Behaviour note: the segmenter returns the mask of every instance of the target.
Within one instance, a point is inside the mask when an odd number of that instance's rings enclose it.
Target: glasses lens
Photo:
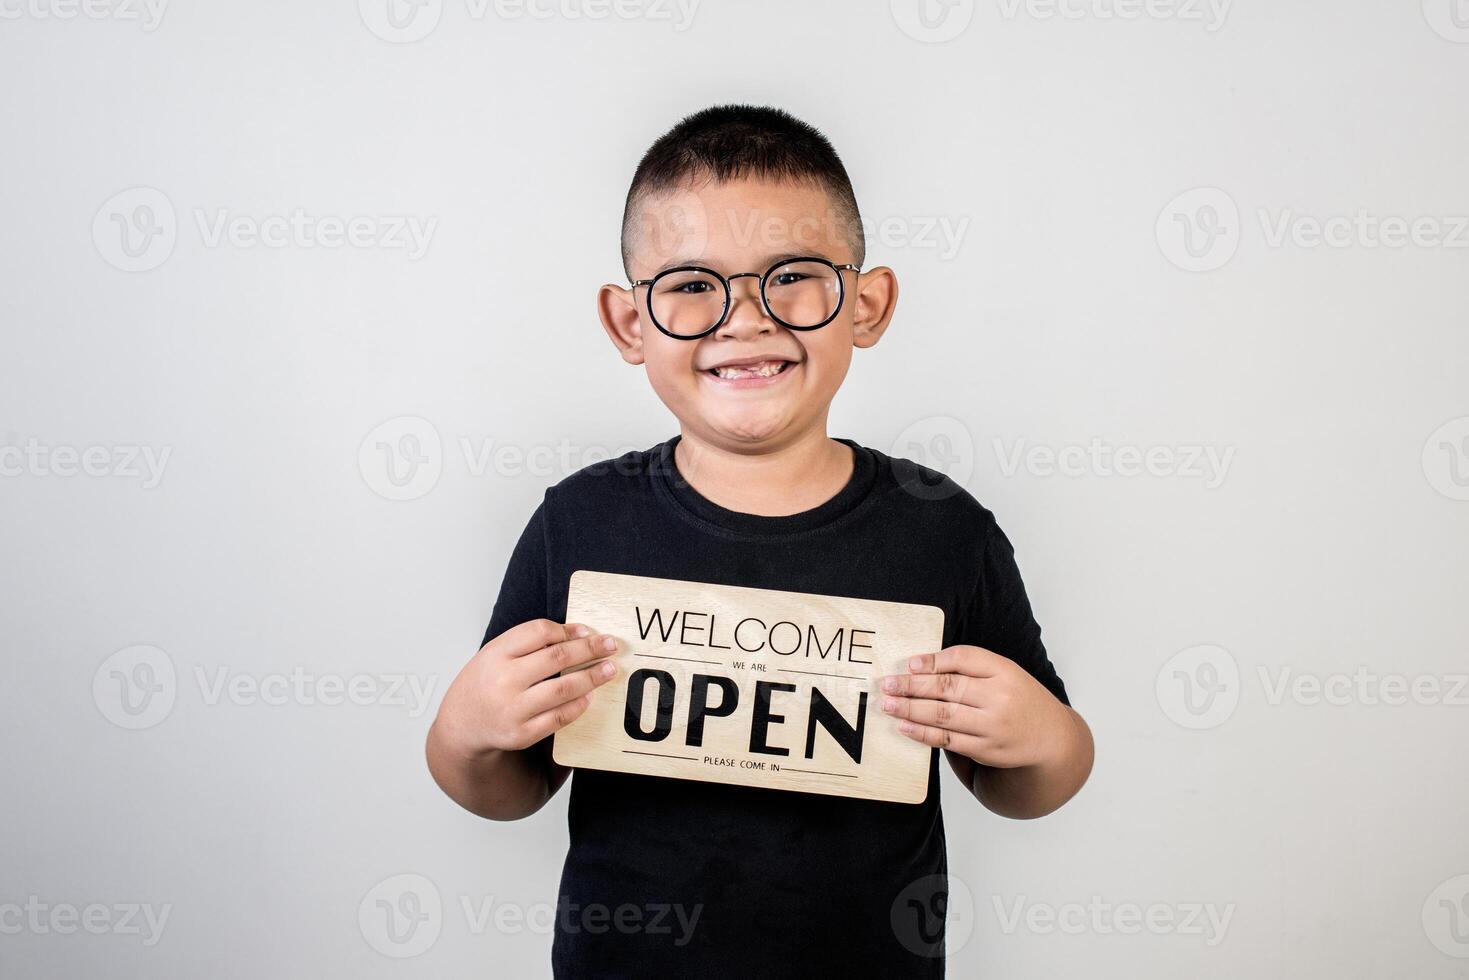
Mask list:
[[[659,276],[649,289],[650,309],[657,322],[667,331],[679,336],[695,336],[708,330],[720,319],[726,304],[725,287],[719,279],[709,273],[695,270],[675,270]]]
[[[781,321],[794,327],[810,327],[825,323],[836,312],[841,295],[841,285],[838,271],[824,263],[809,261],[796,261],[779,266],[765,280],[765,296],[771,312]]]

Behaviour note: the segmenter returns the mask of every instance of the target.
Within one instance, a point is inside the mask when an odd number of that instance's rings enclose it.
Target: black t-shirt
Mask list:
[[[557,977],[866,976],[943,976],[943,918],[948,864],[939,795],[939,750],[929,752],[928,794],[919,805],[887,802],[577,768],[570,778],[569,846],[560,885],[552,960]],[[677,435],[663,444],[582,469],[548,490],[514,550],[484,640],[526,620],[565,618],[569,577],[577,569],[934,605],[945,610],[944,645],[977,644],[1015,660],[1065,703],[1065,688],[1049,661],[1016,566],[1011,545],[988,510],[940,472],[839,439],[854,450],[855,471],[846,486],[824,504],[793,516],[754,516],[717,506],[685,483],[673,460]],[[966,796],[956,806],[980,806]],[[548,739],[534,749],[550,753]]]

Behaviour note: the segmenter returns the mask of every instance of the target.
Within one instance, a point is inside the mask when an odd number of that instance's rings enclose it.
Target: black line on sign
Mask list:
[[[782,766],[781,772],[797,772],[811,774],[818,774],[848,778],[857,778],[856,774],[849,774],[810,770],[806,770]]]
[[[642,653],[638,653],[634,656],[663,659],[718,665],[723,666],[723,662],[693,658],[676,657],[663,655],[657,655]]]
[[[868,678],[856,675],[849,675],[837,673],[813,671],[806,671],[787,668],[777,668],[783,672],[789,672],[801,674],[809,674],[867,681]]]
[[[690,757],[650,752],[625,749],[621,751],[627,754],[636,754],[648,756],[653,756],[676,759],[681,759],[691,761],[697,761],[698,757]]]

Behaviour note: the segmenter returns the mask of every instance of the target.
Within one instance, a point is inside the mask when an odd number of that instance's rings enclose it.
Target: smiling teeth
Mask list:
[[[770,377],[780,372],[786,362],[780,361],[767,361],[756,365],[744,366],[718,367],[713,370],[721,379],[736,379],[754,377]]]

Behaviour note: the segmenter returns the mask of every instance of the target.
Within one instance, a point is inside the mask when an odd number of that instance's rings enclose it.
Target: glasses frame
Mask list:
[[[838,264],[820,256],[799,256],[780,260],[772,264],[764,273],[744,272],[725,277],[713,269],[696,265],[682,265],[661,271],[650,279],[630,280],[631,287],[649,286],[646,302],[649,317],[660,332],[672,338],[682,340],[696,340],[712,334],[726,322],[732,305],[732,280],[745,277],[758,278],[758,292],[764,312],[771,320],[790,330],[805,331],[820,329],[834,320],[842,309],[845,299],[845,281],[841,273],[846,271],[861,272],[860,266],[851,264]],[[838,301],[830,315],[819,323],[807,326],[798,326],[783,320],[772,311],[766,292],[766,284],[770,276],[783,267],[798,262],[815,262],[831,268],[835,272],[839,289]],[[720,282],[724,289],[724,304],[720,315],[712,325],[700,333],[691,335],[672,333],[661,324],[653,311],[651,299],[654,285],[665,276],[681,272],[696,272],[708,274]]]

